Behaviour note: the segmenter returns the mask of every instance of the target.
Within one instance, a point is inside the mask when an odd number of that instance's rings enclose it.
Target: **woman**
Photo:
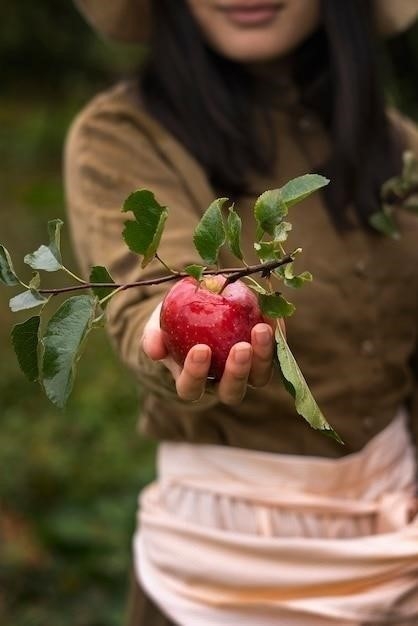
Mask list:
[[[418,621],[418,529],[413,517],[418,423],[416,354],[418,265],[418,219],[400,208],[395,214],[401,239],[385,237],[370,226],[370,216],[381,209],[380,190],[385,181],[400,173],[402,152],[408,148],[418,154],[418,135],[414,126],[394,111],[387,113],[379,80],[375,31],[392,33],[411,24],[417,13],[416,1],[392,2],[356,0],[176,0],[119,0],[107,5],[95,0],[77,0],[83,12],[99,31],[124,40],[147,41],[149,52],[138,79],[123,83],[94,99],[73,123],[66,149],[66,189],[75,250],[86,275],[91,265],[105,265],[117,281],[138,279],[137,259],[128,253],[120,235],[125,218],[119,210],[125,198],[136,188],[149,188],[170,211],[160,255],[174,268],[197,262],[191,236],[200,214],[216,196],[233,198],[243,220],[244,249],[250,259],[253,236],[250,214],[257,195],[305,172],[324,171],[332,180],[324,197],[317,194],[291,209],[292,241],[303,248],[303,265],[315,274],[313,285],[291,294],[298,311],[287,323],[288,341],[323,412],[345,442],[344,447],[309,428],[299,417],[276,375],[271,378],[272,338],[268,324],[256,325],[250,344],[240,343],[231,350],[223,377],[215,391],[205,389],[211,351],[203,345],[192,348],[182,369],[175,366],[166,353],[158,322],[164,287],[125,291],[108,306],[108,328],[116,348],[147,390],[141,416],[142,432],[161,441],[157,481],[142,493],[134,556],[137,583],[131,625],[217,626],[221,624],[262,625],[412,624]],[[158,271],[151,265],[139,276],[152,277]],[[226,252],[220,262],[227,268],[233,262]]]

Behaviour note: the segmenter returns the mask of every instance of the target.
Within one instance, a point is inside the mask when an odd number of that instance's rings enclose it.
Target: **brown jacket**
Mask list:
[[[123,361],[136,372],[140,384],[148,390],[142,410],[141,429],[153,438],[228,445],[267,451],[337,457],[357,450],[388,424],[401,404],[411,406],[411,426],[418,441],[418,407],[412,407],[417,389],[417,371],[411,365],[417,347],[418,303],[418,218],[400,209],[398,218],[402,235],[399,240],[372,235],[357,227],[342,235],[333,228],[319,193],[290,209],[289,221],[294,225],[287,247],[303,247],[297,267],[313,272],[314,283],[286,294],[298,309],[287,321],[288,342],[326,418],[346,442],[344,448],[309,427],[294,411],[293,402],[276,375],[266,389],[249,391],[241,406],[229,407],[216,402],[212,395],[191,406],[176,397],[170,376],[161,364],[150,362],[140,350],[139,342],[145,321],[164,294],[166,286],[130,290],[115,297],[108,309],[108,331]],[[68,209],[75,251],[85,275],[91,265],[106,265],[115,280],[124,282],[157,274],[161,269],[153,264],[140,273],[137,257],[129,252],[120,235],[127,216],[120,211],[124,199],[136,188],[151,188],[159,202],[169,207],[169,217],[160,253],[173,268],[199,261],[192,243],[192,232],[201,214],[218,194],[211,186],[197,161],[141,108],[134,85],[125,82],[95,98],[75,120],[66,145],[65,174]],[[253,192],[235,204],[243,219],[244,250],[251,259],[254,228],[252,209],[256,197],[265,190],[278,187],[290,179],[313,170],[327,155],[327,138],[317,119],[277,110],[272,131],[277,133],[279,153],[273,176],[256,177],[251,182]],[[418,132],[413,124],[395,116],[406,135],[408,145],[418,154]],[[221,261],[226,267],[237,263],[225,253]]]

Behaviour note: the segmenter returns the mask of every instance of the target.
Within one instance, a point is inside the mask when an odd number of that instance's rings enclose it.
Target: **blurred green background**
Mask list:
[[[135,433],[140,396],[135,381],[120,366],[102,331],[91,338],[81,363],[73,396],[64,412],[58,411],[45,399],[38,386],[26,382],[17,365],[9,340],[11,326],[29,315],[11,315],[7,299],[16,292],[2,288],[0,296],[0,624],[18,626],[114,626],[122,623],[130,568],[130,550],[138,490],[153,477],[155,447]],[[17,270],[26,276],[22,257],[47,240],[46,224],[49,219],[65,216],[61,171],[63,141],[69,125],[77,111],[99,90],[135,70],[143,53],[142,49],[112,45],[96,37],[67,0],[45,0],[40,4],[30,0],[2,0],[2,24],[0,34],[1,87],[0,102],[0,240],[12,253]],[[418,27],[384,45],[384,69],[391,99],[410,116],[418,120]],[[64,229],[63,251],[67,266],[75,268],[67,233]],[[59,277],[51,275],[51,284],[59,285]]]

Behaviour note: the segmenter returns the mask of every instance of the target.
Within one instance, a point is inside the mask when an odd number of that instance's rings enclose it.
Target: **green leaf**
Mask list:
[[[285,285],[292,288],[299,288],[303,287],[306,282],[311,282],[313,278],[311,273],[307,271],[303,272],[298,275],[294,275],[293,270],[293,263],[289,263],[284,266],[280,267],[275,270],[275,273],[283,278]]]
[[[312,428],[319,430],[330,436],[340,443],[343,443],[339,436],[328,423],[319,408],[313,396],[287,343],[281,327],[277,324],[275,336],[277,347],[277,355],[281,371],[286,388],[295,400],[295,407],[297,412],[309,423]]]
[[[195,264],[191,264],[193,265],[189,265],[184,268],[185,273],[194,278],[198,281],[200,282],[202,280],[203,272],[206,268],[206,267],[201,265]]]
[[[264,263],[264,262],[274,260],[280,257],[280,245],[273,241],[263,241],[254,243],[254,248],[258,257],[260,261]]]
[[[285,242],[286,241],[288,237],[288,233],[292,230],[292,224],[288,222],[284,221],[278,224],[274,229],[274,241],[281,243]]]
[[[21,293],[14,297],[9,301],[9,305],[12,312],[33,308],[44,304],[49,300],[40,294],[35,290],[31,289]]]
[[[37,381],[39,377],[38,358],[38,348],[39,336],[40,316],[33,316],[27,320],[14,326],[12,330],[12,343],[21,369],[27,378],[32,382]]]
[[[151,244],[147,250],[145,254],[142,262],[140,267],[144,268],[153,260],[157,252],[161,239],[164,229],[165,225],[168,215],[168,211],[165,211],[161,216],[153,239]]]
[[[203,261],[207,265],[213,265],[217,263],[218,255],[220,247],[225,243],[226,237],[226,232],[222,212],[222,207],[228,198],[220,198],[213,201],[205,212],[195,230],[193,238],[194,244]]]
[[[259,294],[263,294],[263,295],[267,294],[267,290],[255,280],[250,276],[247,276],[242,278],[247,286],[248,287],[254,291]]]
[[[260,308],[262,309],[263,314],[271,318],[285,317],[289,317],[294,313],[295,309],[294,305],[286,300],[284,297],[279,294],[270,294],[262,295],[262,293],[259,297]]]
[[[97,298],[86,295],[72,297],[65,301],[49,320],[42,342],[44,349],[42,360],[42,373],[43,385],[49,399],[60,408],[64,407],[72,389],[76,372],[76,366],[81,354],[82,348],[86,338],[91,329],[94,320],[97,303]]]
[[[24,262],[34,269],[42,270],[52,272],[62,269],[62,265],[58,262],[50,248],[42,244],[34,253],[28,254],[24,257]]]
[[[106,268],[102,266],[93,266],[90,272],[89,283],[114,283],[114,281]],[[96,287],[92,287],[93,293],[100,299],[104,298],[115,290],[111,288]],[[103,307],[106,307],[108,301],[103,302]]]
[[[145,267],[154,258],[160,242],[168,214],[167,208],[159,204],[156,200],[154,195],[151,191],[144,189],[134,191],[126,200],[122,208],[122,212],[133,211],[136,221],[129,221],[125,222],[125,228],[123,232],[123,237],[130,250],[137,254],[143,255],[142,267]]]
[[[31,291],[37,291],[40,287],[41,281],[39,272],[35,272],[29,284],[29,287]]]
[[[330,182],[327,178],[314,174],[308,174],[291,180],[282,187],[277,189],[266,191],[257,199],[254,210],[256,220],[258,224],[258,234],[266,232],[273,236],[276,228],[287,214],[290,207],[304,199]],[[286,231],[279,231],[281,237]]]
[[[60,246],[60,239],[61,229],[64,223],[61,219],[49,220],[48,224],[49,244],[49,248],[59,264],[62,266],[62,260]]]
[[[241,240],[242,222],[240,217],[235,211],[232,206],[230,207],[227,222],[227,227],[226,232],[228,245],[231,251],[238,259],[243,260],[243,254],[241,248]]]
[[[284,284],[289,287],[298,289],[304,286],[306,282],[312,282],[313,278],[311,272],[305,271],[298,275],[295,275],[284,280]]]
[[[258,226],[258,234],[266,232],[273,236],[275,228],[283,219],[287,215],[288,211],[286,204],[282,201],[281,189],[267,190],[257,198],[254,209],[254,213]]]
[[[390,237],[394,239],[399,239],[400,235],[393,215],[390,207],[384,206],[382,211],[376,212],[370,216],[369,221],[372,226],[378,231],[385,235]]]
[[[63,222],[59,219],[48,221],[49,246],[41,245],[35,252],[28,254],[24,257],[24,262],[34,269],[52,272],[62,269],[62,263],[60,249],[60,232]]]
[[[20,282],[15,272],[10,255],[8,251],[4,246],[0,244],[0,282],[8,286],[14,286],[19,284]]]
[[[418,183],[418,160],[414,152],[410,150],[405,150],[402,156],[403,158],[403,168],[402,177],[408,182],[412,185]]]
[[[418,213],[418,194],[412,196],[405,201],[404,208],[409,211],[413,213]]]
[[[330,180],[323,176],[315,174],[307,174],[291,180],[284,185],[281,189],[282,200],[288,208],[301,201],[320,189],[329,184]]]
[[[413,213],[418,213],[418,160],[412,151],[405,151],[403,154],[403,170],[401,175],[393,177],[386,181],[383,185],[381,191],[381,198],[383,203],[382,216],[379,212],[372,216],[370,221],[375,228],[381,232],[392,237],[398,238],[399,236],[393,218],[393,207],[401,207]]]

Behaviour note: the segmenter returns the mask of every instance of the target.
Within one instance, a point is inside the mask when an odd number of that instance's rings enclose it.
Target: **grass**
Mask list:
[[[137,495],[141,487],[153,478],[154,446],[136,434],[139,397],[136,383],[123,369],[108,342],[104,330],[95,332],[81,361],[74,391],[65,411],[60,411],[48,402],[38,385],[26,382],[18,367],[9,338],[12,325],[28,317],[28,313],[10,314],[7,301],[17,290],[0,288],[0,425],[0,465],[2,472],[0,483],[0,623],[18,626],[115,626],[121,623],[125,603],[131,555],[131,538],[134,527]],[[18,272],[30,277],[30,271],[22,262],[23,256],[45,242],[47,220],[57,217],[65,220],[61,172],[62,146],[68,124],[89,94],[82,92],[54,102],[42,98],[27,100],[9,95],[0,99],[0,161],[2,165],[1,223],[0,240],[11,252]],[[64,228],[63,251],[67,266],[75,267],[68,236]],[[59,284],[59,278],[51,274],[51,284]]]

